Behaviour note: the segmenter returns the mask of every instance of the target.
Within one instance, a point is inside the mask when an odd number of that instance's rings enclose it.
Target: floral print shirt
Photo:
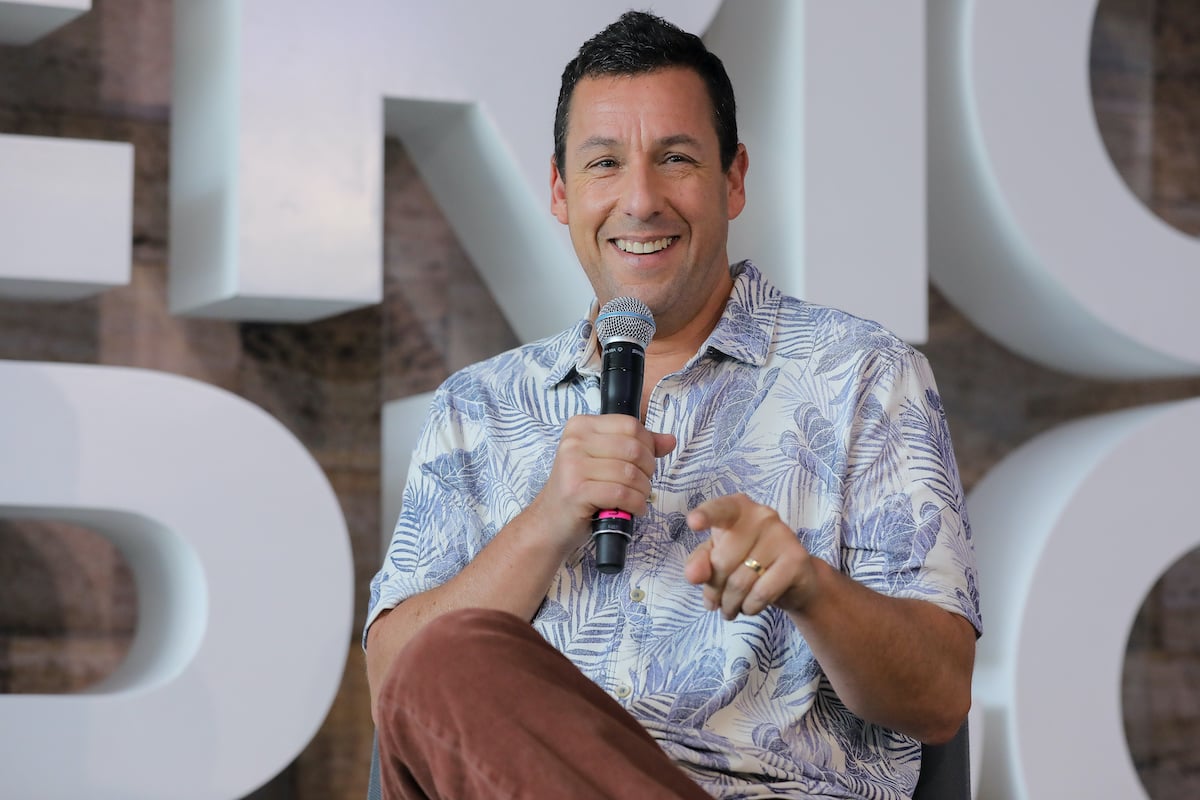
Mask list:
[[[653,387],[645,425],[678,436],[677,448],[657,462],[650,513],[637,519],[624,570],[611,576],[597,572],[590,542],[562,565],[532,623],[540,633],[643,723],[670,756],[715,798],[909,798],[919,772],[920,744],[907,736],[864,722],[845,708],[787,614],[774,608],[729,622],[703,608],[700,589],[683,579],[684,561],[707,534],[689,530],[684,515],[705,499],[740,491],[778,511],[810,552],[879,593],[929,601],[964,617],[981,631],[974,559],[963,494],[940,399],[925,357],[877,325],[836,310],[784,296],[748,261],[732,266],[736,282],[722,318],[701,350],[680,370]],[[412,461],[400,516],[383,567],[372,582],[367,626],[380,611],[452,578],[535,497],[548,478],[563,426],[572,415],[599,413],[598,356],[591,322],[585,318],[570,330],[463,369],[439,388]]]

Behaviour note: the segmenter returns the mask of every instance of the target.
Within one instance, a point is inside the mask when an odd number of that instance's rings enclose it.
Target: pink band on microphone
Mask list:
[[[626,520],[632,520],[632,515],[626,512],[619,510],[605,510],[598,512],[597,519],[610,519],[614,518]]]

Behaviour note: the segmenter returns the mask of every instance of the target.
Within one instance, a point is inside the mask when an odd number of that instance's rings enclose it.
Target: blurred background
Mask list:
[[[349,526],[355,562],[356,628],[346,647],[346,668],[340,692],[319,734],[286,771],[250,796],[257,799],[336,800],[364,797],[372,732],[358,631],[364,617],[368,581],[380,564],[380,410],[382,403],[433,389],[455,369],[519,344],[397,140],[386,140],[384,302],[313,324],[256,324],[178,318],[167,311],[166,283],[172,7],[170,0],[95,0],[92,11],[30,46],[0,46],[0,132],[132,142],[135,148],[133,275],[129,285],[69,304],[0,301],[0,358],[143,367],[186,375],[237,393],[275,415],[313,453],[336,491]],[[1200,237],[1200,4],[1192,0],[1101,0],[1092,39],[1091,81],[1096,119],[1111,158],[1133,192],[1159,217],[1185,234]],[[136,624],[136,589],[121,555],[102,536],[70,524],[0,520],[0,693],[69,693],[91,685],[121,664]],[[1018,357],[987,338],[930,286],[929,339],[921,348],[935,368],[968,491],[1001,457],[1044,430],[1086,415],[1200,395],[1200,379],[1104,383],[1057,373]],[[1129,641],[1123,679],[1125,731],[1140,778],[1154,800],[1200,796],[1200,551],[1193,551],[1169,570],[1147,596]]]

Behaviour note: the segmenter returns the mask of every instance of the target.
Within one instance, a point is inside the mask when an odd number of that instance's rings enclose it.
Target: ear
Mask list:
[[[745,188],[745,177],[748,170],[748,153],[744,145],[739,143],[733,160],[726,174],[727,184],[727,197],[728,219],[732,220],[739,216],[745,206],[746,201]]]
[[[551,211],[561,224],[568,224],[568,220],[566,190],[564,180],[560,172],[554,156],[551,155],[551,178],[550,182],[551,194]]]

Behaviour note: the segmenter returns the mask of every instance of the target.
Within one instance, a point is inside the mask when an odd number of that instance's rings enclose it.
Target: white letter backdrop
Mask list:
[[[755,257],[788,291],[878,319],[914,342],[924,340],[926,247],[934,280],[984,330],[1024,355],[1060,369],[1115,378],[1198,373],[1200,339],[1189,303],[1199,295],[1198,243],[1174,233],[1142,208],[1119,182],[1096,133],[1087,83],[1087,49],[1096,0],[965,0],[927,5],[919,0],[664,2],[654,9],[706,38],[731,67],[751,156],[750,207],[734,228],[732,257]],[[557,74],[580,41],[616,17],[628,4],[478,3],[176,0],[172,149],[170,303],[178,312],[238,319],[307,320],[378,302],[381,288],[382,138],[387,131],[402,139],[517,334],[527,341],[569,325],[591,295],[562,232],[550,219],[547,192]],[[345,524],[326,480],[278,423],[224,392],[138,370],[2,363],[0,513],[74,519],[114,538],[136,571],[143,611],[132,656],[111,680],[86,697],[0,697],[7,722],[0,787],[23,796],[235,798],[283,767],[315,731],[340,674],[352,604]],[[985,749],[981,794],[995,798],[1128,797],[1140,793],[1120,732],[1119,664],[1130,622],[1149,586],[1173,559],[1197,543],[1177,502],[1188,465],[1164,459],[1198,436],[1196,405],[1182,403],[1067,426],[1029,444],[984,480],[971,498],[982,570],[985,623],[977,686],[986,714],[972,735]],[[52,197],[23,210],[11,184],[0,186],[7,243],[22,212],[65,231],[81,231],[89,202],[114,210],[80,271],[59,273],[5,244],[0,293],[54,297],[121,284],[128,274],[128,152],[75,149],[95,180],[82,185],[30,161],[20,185],[53,187]],[[429,399],[422,395],[384,409],[385,525],[394,520],[409,450]],[[0,26],[49,29],[54,5],[0,2]],[[261,581],[281,547],[289,552],[286,596]],[[25,144],[0,137],[0,159]]]

